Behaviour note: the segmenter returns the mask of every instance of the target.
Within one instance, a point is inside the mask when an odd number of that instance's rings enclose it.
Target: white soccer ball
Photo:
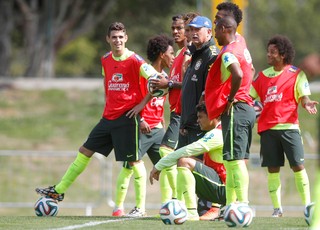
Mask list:
[[[58,212],[59,209],[58,202],[54,199],[47,197],[42,197],[38,199],[34,206],[36,216],[56,216]]]
[[[170,200],[163,205],[159,211],[160,217],[164,224],[169,225],[180,225],[184,223],[187,220],[188,216],[187,209],[184,203],[176,199],[172,199],[174,200]]]
[[[160,97],[165,96],[168,92],[168,88],[162,89],[156,89],[156,91],[150,82],[151,79],[157,79],[162,78],[156,74],[153,75],[148,79],[147,86],[147,88],[148,92],[152,94],[152,96],[156,97]]]
[[[246,203],[232,203],[226,207],[226,209],[224,213],[224,220],[228,227],[247,227],[251,224],[253,217],[253,212],[250,206]]]
[[[312,218],[315,207],[315,203],[313,202],[309,204],[305,207],[304,214],[305,219],[306,223],[310,226],[312,222]]]

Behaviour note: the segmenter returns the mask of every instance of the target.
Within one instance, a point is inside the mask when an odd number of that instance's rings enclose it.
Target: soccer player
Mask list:
[[[235,3],[229,2],[224,2],[219,4],[218,4],[216,8],[218,10],[215,16],[215,18],[214,23],[218,22],[216,21],[226,16],[229,16],[235,19],[238,27],[242,20],[242,14],[243,16],[241,9]],[[236,38],[239,42],[244,43],[245,47],[246,46],[246,42],[243,36],[237,32],[236,33]]]
[[[141,133],[140,137],[141,143],[139,150],[139,154],[142,158],[146,152],[154,165],[161,159],[159,150],[164,134],[164,107],[165,97],[153,97],[146,105],[142,111],[140,122],[140,129]],[[155,70],[159,73],[166,75],[163,69],[171,67],[174,59],[173,39],[172,39],[165,35],[157,35],[149,40],[147,50],[147,56]],[[121,216],[125,215],[123,206],[131,177],[133,173],[132,167],[125,161],[117,179],[115,206],[112,216]],[[134,217],[141,217],[146,215],[145,210],[146,189],[146,185],[144,184],[146,181],[144,177],[135,177],[134,180],[136,200],[136,206],[125,216]],[[142,106],[139,105],[131,110],[137,110],[132,113],[138,114],[144,105],[142,101]],[[142,79],[140,80],[145,81],[142,86],[147,95],[146,80]],[[145,97],[150,98],[150,93]]]
[[[161,157],[163,157],[174,151],[177,146],[178,138],[179,134],[180,118],[180,111],[181,113],[180,104],[180,98],[182,81],[184,72],[182,67],[186,61],[186,56],[190,58],[187,48],[187,38],[185,34],[185,20],[187,20],[195,14],[188,13],[177,15],[172,17],[172,23],[171,25],[172,35],[176,44],[178,45],[179,49],[176,54],[173,64],[170,70],[169,80],[163,77],[158,80],[152,80],[151,82],[155,87],[162,88],[169,88],[170,119],[170,122],[167,129],[163,139],[159,150]],[[160,181],[161,199],[162,203],[164,203],[172,198],[177,198],[176,187],[176,174],[177,176],[176,166],[172,166],[163,170],[160,176]]]
[[[36,188],[36,192],[43,196],[48,196],[59,201],[64,200],[64,194],[75,180],[85,169],[94,153],[97,152],[107,157],[113,148],[115,155],[116,161],[127,161],[132,168],[135,177],[146,178],[146,171],[144,165],[138,152],[139,144],[138,140],[139,128],[139,116],[129,117],[128,112],[143,100],[143,95],[140,88],[140,80],[151,76],[155,70],[138,55],[126,48],[126,43],[128,39],[125,26],[120,22],[113,22],[109,27],[107,32],[106,41],[111,46],[111,51],[105,54],[101,59],[104,78],[105,96],[105,105],[102,117],[95,127],[92,130],[84,144],[80,147],[76,159],[71,164],[58,184],[44,188]]]
[[[298,118],[298,107],[299,103],[309,114],[316,114],[317,110],[316,106],[318,102],[308,99],[311,94],[308,82],[305,73],[298,68],[292,65],[294,57],[295,51],[291,42],[287,37],[280,35],[276,35],[269,40],[267,46],[267,61],[270,67],[260,72],[252,84],[251,96],[254,98],[260,97],[263,107],[258,123],[258,132],[260,136],[260,153],[262,161],[261,165],[268,168],[268,188],[274,209],[272,217],[281,217],[283,214],[281,203],[281,191],[280,168],[284,166],[285,156],[288,160],[291,168],[294,174],[295,183],[303,204],[306,206],[310,203],[310,192],[308,176],[304,166],[304,153]]]
[[[177,177],[178,199],[184,201],[188,210],[188,216],[189,220],[199,220],[199,216],[197,210],[196,194],[199,198],[223,205],[225,205],[226,202],[224,181],[226,176],[222,156],[223,141],[221,127],[219,119],[213,119],[212,121],[208,119],[207,112],[204,104],[199,104],[197,107],[197,120],[201,129],[207,133],[202,138],[195,142],[176,150],[160,160],[154,167],[150,173],[149,179],[152,185],[154,179],[158,180],[160,172],[168,167],[172,167],[172,165],[178,165],[177,169],[178,173]],[[211,160],[212,168],[191,157],[204,154]]]
[[[180,97],[181,86],[182,78],[182,69],[181,67],[183,63],[184,53],[186,49],[186,41],[183,16],[184,15],[180,14],[172,17],[172,21],[171,28],[173,38],[179,49],[176,53],[176,56],[170,70],[169,79],[163,78],[156,80],[152,80],[151,82],[155,87],[160,88],[169,88],[170,120],[168,127],[162,141],[159,151],[162,158],[171,152],[173,152],[177,145],[179,128],[180,122],[180,114],[176,113],[176,109],[178,101]],[[177,174],[175,166],[168,168],[161,173],[160,185],[161,195],[161,202],[164,203],[169,200],[177,197],[176,190],[176,176]]]
[[[213,64],[208,74],[205,91],[205,100],[209,117],[211,119],[221,116],[224,144],[223,157],[227,175],[226,184],[227,205],[236,201],[247,203],[249,202],[248,198],[249,176],[245,161],[249,156],[249,152],[252,136],[252,131],[256,117],[255,112],[252,106],[252,99],[249,94],[249,91],[253,76],[252,69],[252,59],[246,45],[238,40],[236,35],[237,23],[233,17],[226,16],[216,21],[215,36],[219,45],[223,46],[216,61]]]

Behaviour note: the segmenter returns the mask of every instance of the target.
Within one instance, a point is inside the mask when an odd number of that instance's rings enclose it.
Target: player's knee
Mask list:
[[[83,146],[82,145],[79,149],[79,152],[84,155],[90,158],[92,157],[92,156],[95,152],[90,150]]]
[[[193,159],[189,158],[180,158],[177,163],[177,166],[180,167],[185,167],[190,169],[191,168]]]

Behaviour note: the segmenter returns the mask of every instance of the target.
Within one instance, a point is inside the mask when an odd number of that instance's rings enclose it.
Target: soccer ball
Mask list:
[[[36,216],[56,216],[58,212],[59,208],[58,203],[57,201],[51,198],[47,197],[42,197],[38,199],[34,206]]]
[[[172,199],[174,200],[170,200],[164,204],[161,208],[159,212],[160,213],[160,217],[164,224],[169,225],[180,225],[184,223],[187,219],[188,218],[187,209],[184,203],[176,199]]]
[[[308,225],[310,226],[312,221],[313,211],[314,213],[315,203],[313,202],[309,204],[305,207],[304,214],[305,220]]]
[[[263,105],[260,101],[254,100],[253,105],[256,115],[256,117],[257,119],[260,115],[262,111],[263,107]]]
[[[226,209],[224,213],[224,220],[228,227],[247,227],[251,224],[253,217],[253,212],[249,205],[246,203],[232,203],[226,207]]]
[[[168,88],[162,89],[153,90],[155,89],[153,88],[151,83],[150,82],[151,79],[160,79],[161,77],[156,74],[152,75],[148,80],[147,84],[147,88],[148,92],[152,94],[152,96],[156,97],[160,97],[165,96],[168,92]]]

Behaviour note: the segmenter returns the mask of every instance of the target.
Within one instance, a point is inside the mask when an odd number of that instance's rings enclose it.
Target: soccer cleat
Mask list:
[[[207,221],[216,219],[219,215],[219,208],[217,207],[213,207],[211,208],[203,215],[199,217],[200,220]]]
[[[283,215],[282,209],[280,208],[274,208],[274,213],[273,211],[272,217],[282,217]]]
[[[126,215],[124,216],[129,217],[142,217],[146,216],[146,212],[143,211],[139,208],[135,207]]]
[[[212,220],[214,221],[223,221],[224,219],[224,213],[227,206],[222,206],[224,207],[220,207],[219,212],[217,217]]]
[[[188,209],[188,220],[191,221],[197,221],[199,220],[199,216],[197,210],[195,209]]]
[[[117,208],[113,210],[112,216],[117,217],[121,217],[125,215],[125,213],[123,209]]]
[[[60,202],[61,201],[64,199],[64,194],[60,194],[56,192],[55,187],[56,186],[50,186],[47,188],[36,188],[35,191],[42,196],[47,197],[49,197],[56,200]]]

